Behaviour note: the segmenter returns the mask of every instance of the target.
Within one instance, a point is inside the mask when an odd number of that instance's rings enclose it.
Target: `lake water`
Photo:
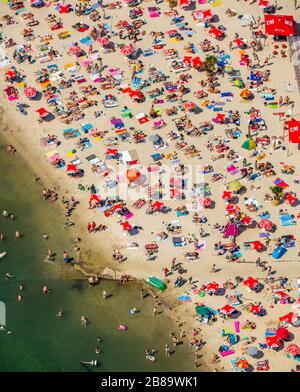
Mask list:
[[[99,367],[91,369],[96,371],[193,371],[193,355],[187,344],[180,345],[168,359],[164,354],[164,344],[170,344],[169,331],[176,330],[174,323],[164,314],[153,317],[152,312],[154,304],[150,296],[143,300],[140,299],[140,287],[137,282],[124,285],[114,282],[102,281],[98,287],[90,287],[81,274],[62,262],[62,254],[64,250],[72,254],[74,244],[68,231],[63,228],[63,217],[57,205],[43,201],[41,196],[42,184],[34,181],[34,173],[18,153],[10,157],[3,149],[7,143],[1,136],[0,143],[0,211],[6,210],[15,214],[14,220],[0,216],[0,233],[5,233],[6,239],[0,242],[0,252],[6,251],[7,255],[0,261],[0,300],[6,304],[6,325],[13,333],[9,335],[0,330],[0,371],[85,371],[90,370],[80,364],[80,360],[89,361],[96,358],[99,362]],[[158,350],[156,362],[146,361],[144,352],[146,348]],[[45,255],[48,248],[57,253],[54,264],[45,263]],[[81,326],[80,318],[83,313],[91,323],[85,328]],[[19,283],[24,285],[22,302],[17,301]],[[121,322],[129,327],[126,332],[117,331],[117,327]],[[113,296],[103,301],[102,292],[104,288]],[[60,320],[54,316],[61,307],[64,311],[64,315]],[[52,292],[46,295],[42,294],[42,288],[46,284]],[[128,311],[135,306],[141,312],[133,316]],[[25,235],[20,239],[14,238],[16,229]],[[49,234],[49,240],[42,240],[43,231]],[[98,356],[95,351],[96,346],[101,346],[101,352]],[[14,278],[6,280],[5,275],[8,271]],[[100,336],[104,342],[98,344],[96,338]]]

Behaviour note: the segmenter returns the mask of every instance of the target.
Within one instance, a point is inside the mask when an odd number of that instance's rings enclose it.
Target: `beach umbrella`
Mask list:
[[[219,290],[219,284],[215,282],[211,282],[207,284],[205,288],[206,291],[215,293],[216,292]]]
[[[163,203],[158,201],[156,201],[152,204],[152,208],[157,209],[155,210],[159,210],[163,207]]]
[[[270,231],[273,227],[274,226],[273,222],[267,219],[262,219],[260,223],[259,224],[260,227],[268,231]]]
[[[288,339],[289,335],[289,332],[287,328],[281,327],[282,328],[278,328],[276,332],[276,337],[280,339],[284,339],[282,340]]]
[[[48,116],[49,114],[49,113],[46,109],[42,108],[40,108],[36,110],[35,113],[38,117],[43,118]]]
[[[255,315],[259,314],[261,309],[262,308],[258,305],[252,305],[250,308],[250,313],[251,313]]]
[[[245,89],[241,91],[240,96],[244,99],[249,99],[252,95],[252,93],[247,89]]]
[[[234,82],[234,86],[239,87],[243,87],[244,86],[244,82],[240,79],[236,79]]]
[[[68,164],[67,167],[66,171],[69,173],[77,173],[77,166],[73,164]]]
[[[130,56],[134,51],[134,47],[131,43],[130,45],[125,45],[120,49],[122,50],[120,50],[122,54],[126,56]]]
[[[222,199],[226,200],[231,199],[232,196],[230,191],[223,191],[222,198]]]
[[[242,144],[242,148],[246,149],[246,150],[250,151],[256,148],[257,147],[256,142],[252,139],[248,139]]]
[[[248,355],[253,356],[257,355],[258,353],[258,349],[256,347],[252,346],[250,347],[248,347],[246,351]]]
[[[108,37],[101,37],[103,38],[99,38],[101,39],[99,40],[102,45],[108,45],[110,41]]]
[[[15,71],[11,70],[10,70],[6,72],[5,75],[6,79],[14,79],[16,76],[17,75]]]
[[[69,48],[69,53],[74,54],[79,54],[81,52],[81,48],[79,46],[75,45]]]
[[[233,67],[229,66],[225,66],[224,68],[224,72],[226,73],[230,73],[233,72]]]
[[[34,98],[36,96],[37,92],[37,91],[34,87],[30,86],[28,86],[24,88],[24,95],[28,98]]]
[[[227,186],[230,191],[237,191],[241,189],[242,188],[242,184],[238,180],[234,180],[234,181],[229,182]]]
[[[245,281],[244,279],[244,285],[251,289],[253,289],[259,284],[258,280],[252,277],[248,277]]]
[[[241,369],[247,369],[249,366],[249,364],[247,360],[243,359],[239,360],[236,364],[237,367]]]
[[[129,223],[128,221],[124,221],[126,222],[121,222],[120,224],[122,227],[124,231],[128,231],[132,229],[132,227]]]
[[[128,169],[126,173],[127,179],[128,179],[130,183],[136,181],[141,175],[140,171],[139,171],[136,169]]]
[[[231,315],[236,309],[232,306],[228,304],[226,305],[220,309],[220,312],[226,315]]]
[[[232,223],[233,224],[229,224],[226,228],[225,234],[224,232],[225,237],[230,237],[234,236],[235,237],[239,235],[239,233],[238,226],[236,224]]]
[[[214,26],[213,28],[212,26],[208,32],[209,35],[217,39],[222,37],[223,35],[223,34],[222,30],[221,30]]]
[[[300,348],[295,344],[289,344],[291,345],[287,346],[286,350],[289,354],[293,356],[297,356],[300,355]]]
[[[266,338],[266,342],[268,346],[268,347],[272,348],[276,348],[280,347],[281,343],[278,337],[276,336],[270,336]]]

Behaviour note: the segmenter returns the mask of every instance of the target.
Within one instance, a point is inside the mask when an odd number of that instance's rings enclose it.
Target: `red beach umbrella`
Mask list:
[[[288,339],[289,335],[289,332],[287,328],[281,327],[283,328],[278,328],[276,332],[276,337],[280,338],[278,339],[284,339],[282,340]]]
[[[49,113],[46,109],[42,108],[40,108],[36,110],[35,113],[38,117],[42,118],[46,117]]]
[[[130,45],[126,45],[121,48],[121,50],[120,50],[123,55],[127,56],[131,55],[134,51],[134,47],[131,43]]]
[[[297,356],[300,355],[300,348],[295,344],[290,344],[286,349],[286,350],[289,354],[293,356]]]
[[[293,312],[289,312],[289,313],[283,316],[279,317],[279,321],[284,322],[288,322],[286,323],[292,324],[293,316],[294,316]]]
[[[250,287],[248,288],[253,289],[259,284],[258,280],[252,277],[249,277],[243,282],[245,286]]]
[[[122,222],[120,223],[123,229],[123,230],[128,231],[132,229],[132,226],[128,223],[130,222],[124,221],[126,222]]]
[[[28,98],[34,98],[36,96],[37,92],[37,91],[34,87],[30,86],[28,86],[24,88],[24,95]]]
[[[210,292],[214,292],[214,293],[218,291],[219,287],[219,284],[215,282],[211,282],[207,284],[205,290],[209,292],[210,290]]]
[[[73,173],[77,173],[77,166],[73,164],[68,164],[67,167],[67,171],[68,173],[72,172]]]
[[[228,304],[226,305],[220,309],[220,312],[226,315],[231,315],[236,309],[232,306]]]
[[[260,227],[268,231],[270,231],[273,227],[274,225],[270,220],[266,219],[262,219],[260,223],[259,224]]]
[[[276,336],[270,336],[272,337],[268,337],[266,338],[266,342],[268,346],[268,347],[273,348],[281,347],[280,346],[281,344],[279,338]]]
[[[102,45],[108,45],[109,43],[110,42],[108,37],[101,37],[103,38],[99,38],[101,39],[99,40]]]

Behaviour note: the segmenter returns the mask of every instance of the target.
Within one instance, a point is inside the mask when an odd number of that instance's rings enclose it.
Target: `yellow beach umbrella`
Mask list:
[[[242,185],[238,180],[235,180],[228,183],[228,189],[231,191],[237,191],[241,189]]]

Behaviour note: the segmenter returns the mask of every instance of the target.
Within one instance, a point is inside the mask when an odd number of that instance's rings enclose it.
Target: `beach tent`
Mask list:
[[[268,35],[274,35],[291,36],[295,35],[295,30],[294,19],[292,15],[269,15],[265,14],[264,16],[265,24],[265,33]]]

